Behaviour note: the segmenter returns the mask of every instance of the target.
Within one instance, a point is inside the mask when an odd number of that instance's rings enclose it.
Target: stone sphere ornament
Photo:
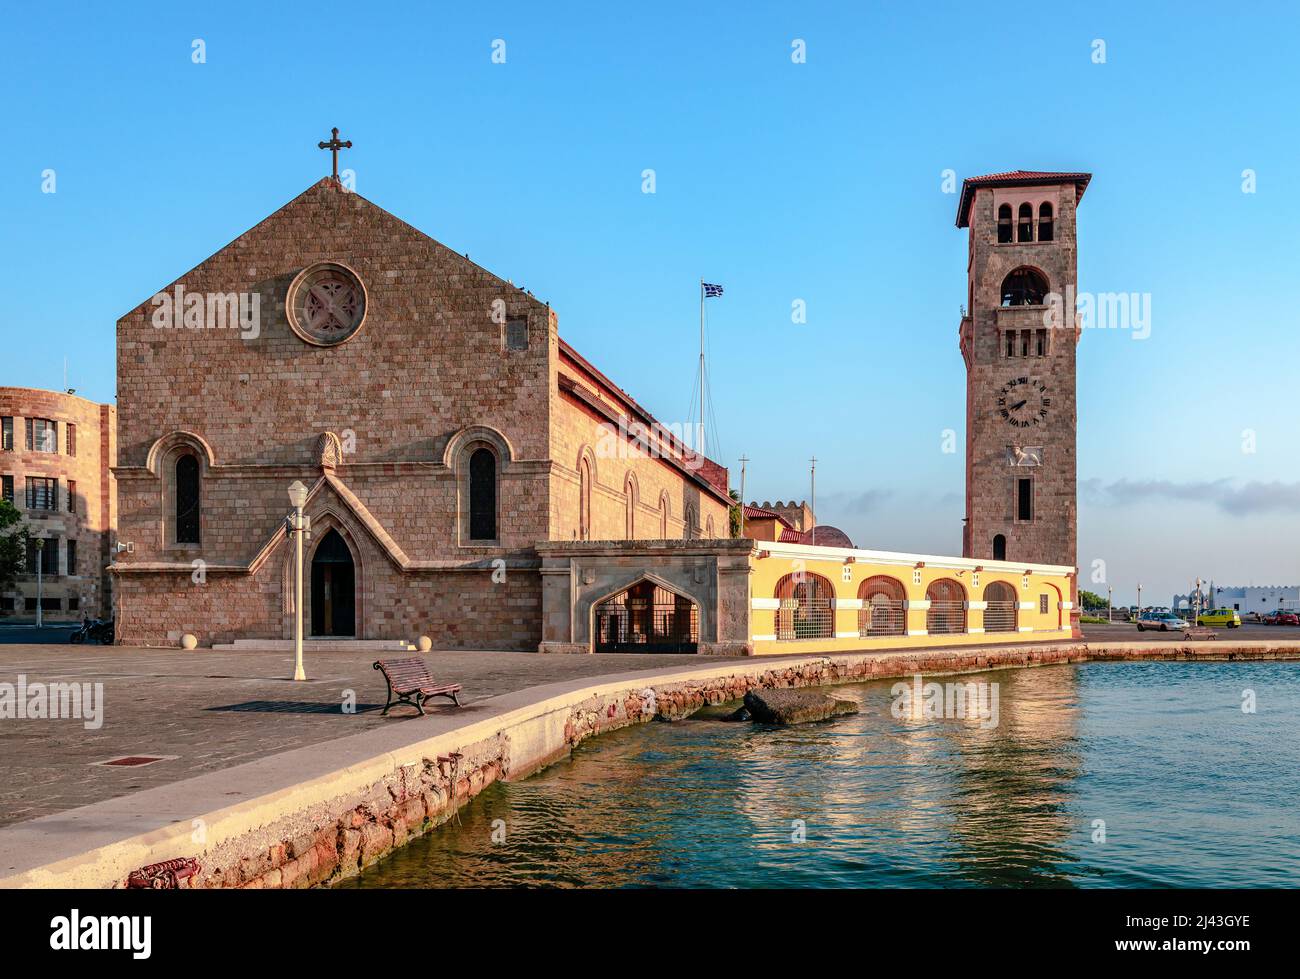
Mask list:
[[[181,638],[181,647],[187,650],[192,650],[198,647],[198,641],[196,636],[187,632]]]
[[[429,652],[432,647],[432,643],[430,637],[426,636],[420,636],[417,642],[418,651],[425,653]]]

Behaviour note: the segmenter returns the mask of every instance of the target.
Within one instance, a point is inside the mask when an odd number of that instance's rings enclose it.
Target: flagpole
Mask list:
[[[702,277],[700,283],[700,345],[699,368],[699,410],[698,451],[702,458],[704,454],[704,416],[705,394],[704,390],[705,378],[704,329],[704,285]]]

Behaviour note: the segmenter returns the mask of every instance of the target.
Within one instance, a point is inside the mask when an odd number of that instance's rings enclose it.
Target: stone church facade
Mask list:
[[[327,177],[118,320],[118,538],[130,548],[114,564],[119,641],[130,644],[171,644],[190,632],[204,645],[239,639],[283,639],[292,635],[292,553],[285,531],[288,485],[299,479],[309,487],[303,611],[309,634],[367,639],[431,638],[437,647],[536,650],[542,643],[542,542],[694,540],[729,537],[727,470],[693,452],[558,335],[557,314],[547,306]]]

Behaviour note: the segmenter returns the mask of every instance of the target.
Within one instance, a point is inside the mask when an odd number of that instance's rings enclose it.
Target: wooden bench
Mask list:
[[[428,698],[436,696],[448,697],[459,708],[457,693],[463,688],[460,684],[440,684],[435,681],[424,661],[417,657],[377,660],[372,667],[382,672],[388,685],[388,698],[381,715],[386,715],[391,707],[400,704],[415,706],[420,714],[424,715],[423,705]]]
[[[1190,626],[1183,631],[1183,638],[1188,640],[1207,639],[1205,640],[1217,638],[1217,633],[1213,630],[1207,627],[1195,626]]]

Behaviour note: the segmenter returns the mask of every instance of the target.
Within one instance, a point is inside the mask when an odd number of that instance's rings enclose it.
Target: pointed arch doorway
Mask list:
[[[350,549],[336,529],[329,529],[315,550],[311,566],[311,631],[313,636],[344,637],[355,637],[355,568]]]

